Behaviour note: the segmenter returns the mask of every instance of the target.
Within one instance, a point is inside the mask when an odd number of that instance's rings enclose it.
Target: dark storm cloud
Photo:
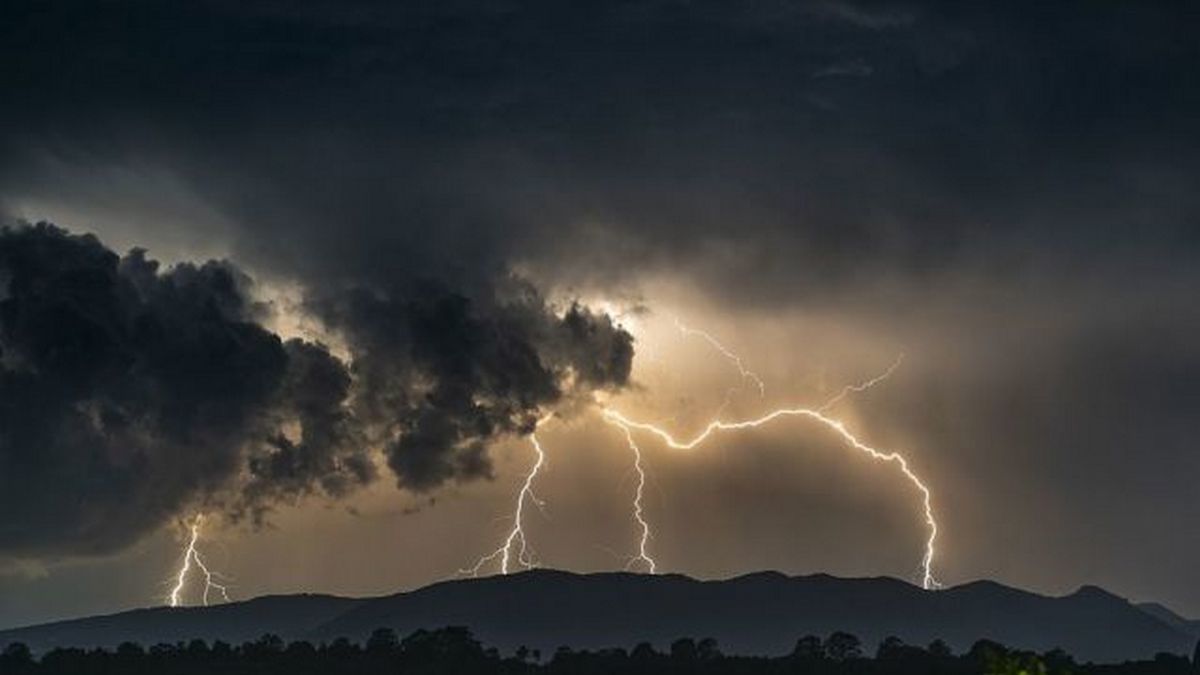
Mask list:
[[[619,388],[629,381],[633,353],[632,338],[609,319],[574,304],[559,318],[529,285],[513,282],[497,288],[497,296],[472,299],[440,287],[423,286],[383,291],[360,289],[311,301],[315,314],[346,336],[354,355],[354,370],[362,386],[357,405],[382,431],[388,462],[402,486],[425,491],[451,478],[468,478],[490,474],[485,444],[499,434],[530,434],[548,405],[579,392]]]
[[[311,354],[308,375],[275,374],[295,394],[321,381],[303,409],[314,434],[269,434],[271,454],[256,461],[268,494],[303,492],[327,455],[309,446],[355,447],[359,431],[384,445],[402,484],[418,487],[490,470],[479,439],[527,430],[539,405],[569,393],[563,368],[590,386],[615,386],[627,378],[628,344],[603,317],[546,312],[545,302],[510,285],[514,268],[541,283],[541,295],[592,285],[617,292],[657,274],[694,286],[732,311],[823,311],[911,349],[913,377],[928,369],[892,420],[952,474],[940,491],[951,495],[964,476],[986,476],[961,496],[1002,521],[1025,530],[1046,520],[1010,504],[1056,494],[1056,514],[1096,499],[1095,484],[1148,480],[1154,466],[1184,467],[1125,496],[1189,513],[1191,436],[1174,423],[1194,401],[1200,277],[1200,157],[1197,16],[1174,3],[700,2],[466,2],[162,3],[8,2],[0,12],[5,106],[0,107],[0,209],[16,215],[56,204],[85,215],[156,201],[157,184],[128,177],[168,174],[230,226],[213,232],[248,268],[301,282],[311,310],[345,337],[352,359],[348,406],[336,405],[345,377]],[[978,575],[1007,552],[962,541]],[[1142,562],[1126,548],[1080,546],[1090,560]],[[184,207],[172,218],[150,219],[146,239],[192,223]],[[1073,579],[1075,571],[1034,556],[1037,578]],[[352,463],[345,478],[322,484],[333,493],[358,479]],[[1087,468],[1089,485],[1076,486],[1063,466]],[[1179,559],[1200,564],[1192,545]],[[305,359],[282,347],[284,363]]]
[[[756,3],[320,3],[255,5],[205,1],[180,8],[153,3],[12,5],[4,33],[12,91],[24,104],[6,108],[4,192],[54,196],[55,162],[169,166],[238,224],[231,236],[248,260],[304,277],[361,278],[390,283],[396,274],[487,284],[516,258],[534,261],[542,274],[568,282],[619,282],[634,269],[687,270],[714,292],[771,306],[786,288],[789,297],[885,276],[918,283],[963,266],[993,274],[1071,265],[1091,269],[1131,262],[1130,246],[1146,254],[1195,255],[1197,149],[1190,114],[1200,104],[1189,65],[1199,57],[1190,24],[1164,4],[1059,3],[1035,8],[934,3],[778,2]]]
[[[249,462],[251,481],[245,490],[252,508],[261,508],[264,501],[307,494],[317,485],[327,494],[338,497],[371,480],[374,473],[361,425],[347,406],[352,382],[345,366],[320,345],[293,339],[284,344],[290,367],[280,383],[279,398],[282,404],[279,412],[281,426],[293,420],[296,428],[295,438],[280,430],[265,439],[269,451],[251,456]]]
[[[1025,276],[1051,285],[1073,277],[1123,277],[1182,268],[1197,258],[1197,161],[1194,21],[1165,4],[1001,6],[953,3],[766,2],[268,3],[197,2],[183,7],[136,1],[117,4],[7,2],[0,26],[6,93],[17,103],[0,109],[0,203],[12,211],[25,200],[72,204],[85,213],[100,200],[61,166],[96,166],[96,176],[144,165],[169,170],[235,223],[229,236],[239,259],[315,286],[395,288],[432,278],[474,303],[492,297],[514,261],[526,261],[550,282],[621,284],[650,269],[684,274],[737,306],[817,301],[889,283],[919,290],[967,276],[987,284]],[[138,183],[114,181],[112,200],[137,199]]]
[[[284,341],[260,325],[264,309],[249,299],[250,279],[226,261],[177,265],[164,271],[136,248],[122,259],[91,236],[76,236],[42,223],[0,232],[0,507],[23,515],[0,526],[0,554],[23,556],[103,553],[122,547],[187,507],[201,504],[259,518],[273,504],[319,491],[336,498],[371,480],[375,471],[368,452],[374,429],[383,429],[391,465],[404,485],[428,490],[447,480],[487,474],[486,444],[504,434],[529,433],[536,418],[566,395],[594,388],[619,387],[627,381],[633,351],[629,335],[576,306],[559,319],[534,294],[479,312],[458,295],[420,292],[406,301],[333,299],[327,314],[335,328],[345,329],[365,391],[356,397],[348,368],[319,345],[298,340]]]
[[[0,552],[9,555],[101,554],[128,544],[187,505],[223,497],[222,490],[242,471],[243,453],[269,430],[270,415],[296,410],[305,428],[302,459],[320,466],[297,466],[287,476],[256,471],[254,478],[274,490],[295,491],[368,477],[359,467],[359,450],[337,442],[324,423],[346,392],[332,388],[333,401],[303,391],[313,367],[301,356],[320,358],[320,348],[292,341],[286,345],[255,322],[255,308],[244,291],[249,280],[228,263],[181,264],[163,272],[138,249],[121,259],[92,236],[73,236],[48,224],[0,231],[0,266],[5,284],[0,303],[0,493],[4,508],[21,515],[0,526]]]

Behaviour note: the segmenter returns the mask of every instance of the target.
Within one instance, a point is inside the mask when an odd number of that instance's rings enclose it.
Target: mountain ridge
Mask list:
[[[939,637],[961,652],[981,638],[1042,652],[1059,646],[1083,660],[1110,661],[1150,657],[1160,651],[1189,654],[1196,638],[1185,619],[1172,620],[1104,590],[1085,586],[1066,596],[1045,596],[984,579],[930,592],[892,577],[843,578],[824,574],[789,576],[773,571],[755,572],[720,580],[699,580],[678,574],[649,575],[621,572],[586,574],[542,569],[510,575],[447,580],[409,591],[376,597],[352,598],[318,594],[272,595],[235,603],[193,608],[147,608],[0,631],[0,645],[21,640],[38,652],[60,646],[113,647],[126,640],[152,644],[197,638],[241,643],[271,632],[289,640],[327,641],[340,637],[362,640],[376,627],[387,626],[403,633],[458,624],[471,628],[484,643],[509,651],[523,645],[550,653],[562,644],[577,649],[627,647],[646,640],[660,647],[681,636],[715,637],[728,653],[772,655],[788,652],[800,636],[843,630],[859,635],[868,649],[892,634],[912,644],[925,644]]]
[[[1200,620],[1185,618],[1161,603],[1152,602],[1137,603],[1137,607],[1168,624],[1191,635],[1200,637]]]

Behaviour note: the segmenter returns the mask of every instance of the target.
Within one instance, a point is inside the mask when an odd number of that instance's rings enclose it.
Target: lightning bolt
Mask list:
[[[871,388],[890,377],[902,364],[904,359],[904,354],[902,353],[897,356],[895,361],[882,373],[870,379],[860,383],[845,386],[839,393],[830,399],[817,410],[822,413],[827,411],[839,403],[848,396],[855,393],[859,393]]]
[[[461,575],[478,576],[484,567],[499,558],[499,572],[505,575],[509,573],[510,563],[514,561],[525,569],[531,569],[536,566],[536,560],[525,534],[523,524],[523,516],[526,503],[531,502],[541,510],[544,504],[533,491],[533,483],[545,463],[545,453],[535,433],[530,434],[531,444],[535,452],[535,461],[526,475],[522,486],[517,496],[512,526],[502,545],[494,551],[480,558],[472,567],[458,570]]]
[[[652,574],[656,573],[657,563],[648,553],[648,542],[652,538],[651,527],[644,514],[643,499],[646,477],[641,450],[634,439],[630,429],[608,418],[609,423],[619,427],[623,432],[628,445],[634,456],[634,470],[638,478],[637,484],[632,505],[633,517],[640,529],[637,554],[630,558],[626,565],[627,571],[640,563]],[[733,364],[742,380],[754,383],[761,397],[765,395],[765,384],[758,375],[746,367],[741,357],[727,347],[709,332],[687,326],[677,317],[671,317],[676,328],[684,337],[699,337]],[[740,387],[727,390],[724,401],[717,411],[717,417],[728,407]]]
[[[219,592],[225,602],[230,602],[227,586],[217,582],[218,575],[210,570],[203,561],[197,548],[204,516],[198,513],[192,520],[189,526],[190,537],[182,558],[181,566],[176,576],[176,582],[167,599],[169,606],[178,608],[182,601],[181,597],[189,576],[193,562],[200,570],[205,582],[202,598],[203,605],[208,607],[210,594],[214,589]]]
[[[782,418],[799,417],[811,420],[836,433],[846,445],[863,453],[878,461],[895,464],[920,494],[924,521],[929,529],[921,562],[922,587],[928,590],[941,587],[933,573],[938,527],[932,506],[933,497],[929,488],[911,468],[906,458],[897,452],[877,449],[860,440],[839,420],[825,414],[848,396],[871,388],[890,377],[903,362],[905,355],[901,354],[883,373],[860,383],[848,385],[818,408],[779,408],[756,418],[726,422],[719,417],[729,402],[729,395],[713,420],[696,437],[680,441],[670,432],[655,424],[632,420],[613,408],[601,407],[603,419],[621,430],[634,457],[634,469],[638,480],[632,504],[633,517],[640,531],[636,554],[627,561],[626,570],[641,565],[651,574],[656,573],[657,561],[649,554],[649,542],[653,537],[651,525],[646,517],[643,502],[646,479],[642,453],[633,431],[651,433],[673,449],[693,450],[717,432],[749,430],[763,426]],[[545,462],[545,454],[535,433],[529,436],[536,456],[517,495],[512,526],[500,547],[479,559],[472,567],[458,570],[460,574],[478,576],[485,567],[498,560],[500,574],[508,574],[513,561],[525,569],[533,568],[536,563],[524,530],[523,517],[527,501],[540,508],[544,506],[533,491],[533,484]],[[675,325],[683,335],[699,337],[732,362],[742,379],[753,382],[761,395],[765,395],[765,384],[759,376],[747,368],[741,358],[708,332],[692,328],[675,319]],[[548,419],[540,420],[534,430]]]
[[[814,419],[837,432],[851,447],[867,453],[876,460],[898,463],[904,476],[916,486],[921,495],[925,521],[930,529],[921,563],[923,588],[930,589],[940,586],[932,572],[938,528],[932,511],[932,493],[910,468],[906,459],[897,453],[880,451],[861,442],[847,430],[841,421],[828,417],[825,413],[850,395],[865,391],[889,378],[903,363],[904,355],[900,354],[888,368],[878,375],[862,382],[845,386],[840,392],[816,409],[797,408],[776,410],[758,419],[735,422],[723,422],[718,418],[729,402],[730,393],[717,413],[718,419],[711,422],[701,434],[687,442],[681,442],[659,426],[643,422],[634,422],[611,408],[603,408],[605,420],[621,429],[634,456],[638,483],[633,503],[634,518],[641,530],[637,553],[626,565],[627,570],[640,562],[645,565],[650,573],[654,573],[658,564],[647,552],[648,541],[652,537],[651,528],[645,517],[642,501],[645,478],[641,450],[633,436],[633,429],[648,431],[658,436],[672,448],[689,450],[700,444],[716,431],[740,430],[764,425],[780,417],[800,415]],[[673,322],[682,334],[701,337],[721,354],[732,362],[742,377],[755,383],[761,395],[765,393],[764,381],[745,366],[740,356],[730,350],[708,332],[688,327],[676,318]]]
[[[759,391],[760,396],[765,395],[765,385],[762,379],[752,371],[746,368],[742,360],[738,355],[727,348],[708,332],[690,327],[682,323],[678,318],[674,318],[675,327],[684,335],[698,337],[709,343],[712,347],[733,363],[742,379],[752,382]]]
[[[781,418],[792,417],[808,418],[835,432],[847,445],[864,453],[877,460],[896,464],[907,479],[921,493],[924,519],[929,531],[921,563],[923,588],[930,589],[940,587],[932,571],[938,527],[932,507],[932,495],[930,490],[911,469],[906,458],[897,452],[879,450],[862,442],[838,420],[827,416],[819,410],[806,408],[780,408],[757,418],[731,422],[713,420],[699,434],[688,440],[678,440],[669,432],[655,425],[632,420],[612,408],[605,408],[602,414],[606,420],[623,427],[628,432],[639,430],[656,436],[670,448],[691,451],[718,431],[736,431],[757,428]]]
[[[634,469],[638,478],[633,505],[634,518],[640,527],[640,536],[637,555],[633,556],[626,564],[627,571],[640,563],[644,565],[650,574],[656,573],[657,563],[648,553],[648,542],[652,535],[650,525],[644,516],[643,503],[643,496],[646,480],[641,451],[635,440],[629,427],[608,420],[623,430],[629,447],[634,455]]]
[[[727,392],[725,401],[718,410],[716,419],[697,438],[682,444],[659,426],[643,422],[633,422],[611,408],[602,409],[605,420],[621,429],[634,456],[634,469],[639,479],[633,502],[633,515],[640,529],[638,553],[629,560],[626,569],[642,563],[650,573],[655,573],[658,563],[648,554],[648,543],[652,536],[651,527],[644,514],[643,497],[646,476],[641,451],[632,433],[636,429],[655,433],[672,447],[679,449],[691,449],[703,442],[715,431],[736,430],[760,426],[780,417],[802,415],[816,419],[834,430],[853,447],[871,455],[874,459],[897,463],[908,480],[914,484],[921,494],[925,520],[930,530],[921,564],[923,588],[930,589],[940,585],[931,573],[938,527],[931,507],[932,496],[928,488],[909,467],[906,459],[897,453],[880,451],[862,443],[847,430],[842,422],[824,414],[850,395],[865,391],[889,378],[903,363],[904,355],[900,354],[883,373],[862,382],[848,385],[817,409],[781,409],[756,420],[728,423],[719,421],[719,417],[728,405],[734,390]],[[761,395],[765,395],[765,384],[759,376],[746,367],[741,357],[728,348],[710,333],[689,327],[675,317],[674,324],[683,335],[700,337],[734,365],[742,379],[754,382]]]

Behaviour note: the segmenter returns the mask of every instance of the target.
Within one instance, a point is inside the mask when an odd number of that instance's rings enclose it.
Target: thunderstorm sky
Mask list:
[[[1197,14],[1167,3],[798,2],[342,2],[46,3],[16,0],[0,12],[0,263],[0,627],[161,603],[179,561],[187,517],[206,511],[205,556],[239,598],[295,591],[380,595],[448,578],[500,544],[533,451],[525,435],[544,413],[559,414],[538,433],[547,454],[525,530],[541,564],[580,571],[622,569],[638,544],[630,503],[636,483],[626,439],[600,416],[597,401],[690,436],[714,417],[751,418],[778,406],[815,406],[905,357],[890,379],[843,402],[834,413],[870,444],[903,452],[932,491],[940,528],[936,573],[948,585],[985,578],[1053,594],[1090,583],[1200,617],[1200,442],[1200,158]],[[832,435],[802,421],[785,421],[681,452],[639,435],[649,475],[644,498],[659,570],[716,579],[761,569],[919,580],[924,530],[918,496],[894,469],[850,452]],[[676,319],[715,335],[763,380],[762,393],[706,342],[678,331]]]

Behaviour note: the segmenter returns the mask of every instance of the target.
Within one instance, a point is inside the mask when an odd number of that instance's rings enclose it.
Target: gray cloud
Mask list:
[[[310,493],[317,487],[329,496],[340,497],[375,478],[375,468],[369,455],[367,442],[360,424],[347,404],[351,394],[352,380],[345,366],[320,345],[294,339],[283,343],[289,362],[289,369],[279,386],[279,427],[285,427],[290,420],[298,428],[295,437],[288,436],[282,428],[265,439],[266,451],[253,454],[248,460],[250,483],[244,488],[248,498],[246,506],[254,510],[255,518],[261,518],[265,506],[281,499]]]
[[[0,232],[0,267],[8,273],[7,296],[0,303],[0,347],[3,351],[0,439],[4,507],[25,515],[5,521],[0,547],[7,554],[103,553],[128,544],[189,502],[210,497],[239,470],[239,449],[255,434],[288,368],[287,354],[277,337],[256,325],[242,289],[247,280],[228,264],[182,265],[162,273],[139,250],[122,259],[91,237],[75,237],[49,225]]]
[[[633,340],[607,318],[574,306],[561,319],[529,289],[510,301],[481,305],[440,289],[417,288],[404,297],[372,294],[356,289],[312,302],[333,328],[344,332],[354,354],[353,373],[320,344],[282,339],[260,326],[264,309],[249,299],[250,278],[229,263],[180,264],[163,271],[139,249],[120,258],[92,236],[76,236],[48,224],[0,230],[0,266],[5,282],[0,307],[0,506],[25,515],[0,527],[0,554],[29,557],[105,553],[125,546],[187,507],[216,509],[260,519],[274,504],[316,493],[339,498],[375,477],[369,449],[381,443],[402,486],[430,490],[445,481],[488,475],[487,445],[501,435],[530,433],[536,420],[567,396],[627,384]]]
[[[767,305],[815,286],[822,294],[884,276],[920,285],[944,273],[1108,268],[1130,263],[1129,249],[1195,257],[1196,139],[1188,132],[1195,91],[1182,64],[1197,56],[1188,29],[1161,5],[1096,9],[1070,3],[1033,12],[927,3],[700,4],[525,3],[487,10],[474,3],[426,7],[369,3],[247,9],[210,1],[179,11],[136,2],[145,30],[104,22],[63,44],[53,13],[11,10],[13,64],[26,106],[8,111],[2,179],[11,202],[54,185],[61,200],[70,201],[72,177],[37,156],[72,164],[165,167],[237,226],[225,233],[241,260],[309,280],[392,282],[393,278],[451,278],[469,296],[520,258],[557,282],[615,284],[636,269],[686,270],[713,293]],[[833,64],[870,64],[870,78],[811,77]],[[112,33],[125,35],[123,50],[106,50]],[[90,102],[84,114],[71,97]]]
[[[485,452],[486,443],[499,434],[530,434],[548,406],[567,396],[598,389],[617,389],[628,383],[633,354],[631,335],[615,326],[610,318],[574,305],[558,318],[531,287],[518,283],[514,289],[499,290],[499,297],[469,298],[443,288],[427,286],[374,292],[362,289],[312,300],[311,308],[333,328],[346,335],[354,355],[353,368],[363,387],[357,402],[364,417],[376,421],[389,464],[403,487],[427,491],[447,480],[489,475],[490,465]]]

